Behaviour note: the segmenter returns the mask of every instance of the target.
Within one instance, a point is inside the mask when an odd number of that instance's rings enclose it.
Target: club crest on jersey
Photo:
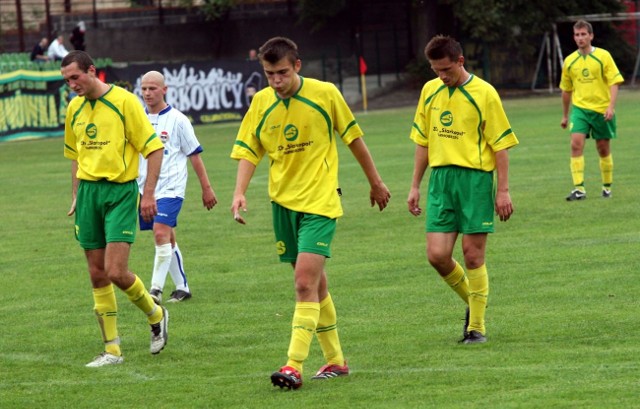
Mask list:
[[[451,126],[453,122],[453,116],[451,112],[449,111],[444,111],[440,116],[440,121],[443,126]]]
[[[163,143],[166,143],[169,139],[169,133],[165,130],[163,130],[160,134],[160,138]]]
[[[590,73],[588,68],[584,68],[582,71],[583,78],[584,77],[589,77]]]
[[[284,129],[284,135],[286,140],[290,142],[296,140],[299,134],[299,132],[296,126],[291,124],[288,124]]]
[[[87,125],[85,129],[85,134],[91,139],[95,139],[97,136],[97,128],[95,124],[91,123]]]

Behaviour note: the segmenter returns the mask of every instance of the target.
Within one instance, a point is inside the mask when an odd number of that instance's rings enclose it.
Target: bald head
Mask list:
[[[142,78],[142,82],[153,82],[157,84],[162,87],[166,86],[165,85],[164,81],[165,81],[164,77],[160,72],[156,71],[150,71],[145,74],[144,74]]]
[[[163,110],[167,105],[164,99],[167,89],[164,77],[159,71],[150,71],[142,76],[141,85],[142,96],[149,113],[156,114]]]

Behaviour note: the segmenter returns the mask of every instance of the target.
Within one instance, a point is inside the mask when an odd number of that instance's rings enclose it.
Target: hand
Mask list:
[[[567,117],[563,117],[561,121],[561,128],[566,129],[567,127],[568,122],[568,118]]]
[[[75,212],[76,206],[76,199],[75,197],[72,201],[72,203],[69,210],[67,214],[68,216],[72,216]]]
[[[218,202],[215,193],[212,188],[208,188],[208,189],[203,190],[202,199],[203,205],[207,210],[211,210]]]
[[[371,187],[370,194],[370,202],[372,207],[377,203],[381,212],[385,208],[389,202],[391,196],[390,192],[384,183],[380,181],[380,183],[376,185]]]
[[[500,221],[507,221],[513,213],[514,211],[513,205],[508,191],[504,191],[502,192],[498,191],[496,195],[495,208],[496,213],[499,217]]]
[[[420,194],[419,189],[411,188],[407,201],[409,211],[412,215],[417,216],[421,215],[422,211],[419,205],[420,201]]]
[[[611,108],[609,106],[603,115],[605,121],[609,121],[613,118],[614,114],[614,110]]]
[[[245,219],[241,216],[240,211],[247,212],[246,205],[246,200],[243,195],[241,196],[234,197],[231,208],[231,212],[235,221],[241,224],[245,225],[246,223]]]
[[[144,221],[148,223],[152,221],[157,214],[157,203],[153,195],[142,195],[140,203],[140,213]]]

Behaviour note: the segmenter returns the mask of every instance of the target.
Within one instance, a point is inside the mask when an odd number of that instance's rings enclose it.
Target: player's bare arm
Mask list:
[[[422,212],[420,205],[420,186],[427,168],[428,166],[428,148],[420,145],[416,145],[414,160],[414,168],[411,187],[407,201],[408,209],[411,214],[418,217]]]
[[[563,114],[561,122],[561,126],[564,130],[567,127],[568,121],[569,112],[571,100],[571,92],[563,91],[562,92],[562,102]]]
[[[159,149],[147,155],[147,175],[140,204],[140,212],[144,221],[149,222],[157,215],[157,204],[155,198],[155,192],[163,157],[163,149]]]
[[[240,213],[240,211],[247,212],[247,204],[245,194],[251,179],[255,171],[256,167],[254,164],[244,159],[240,159],[238,162],[238,166],[236,184],[231,208],[231,212],[235,221],[241,224],[246,224],[246,221]]]
[[[612,119],[615,113],[615,107],[619,88],[619,84],[615,84],[610,87],[610,102],[604,114],[604,118],[607,122],[608,121]]]
[[[213,190],[209,181],[205,166],[200,155],[198,153],[193,155],[189,156],[190,161],[195,172],[199,180],[201,186],[202,192],[202,199],[203,205],[207,210],[211,210],[218,202],[214,190]]]
[[[514,210],[509,191],[508,171],[509,167],[508,150],[496,151],[496,155],[497,188],[495,202],[495,211],[501,221],[507,221],[513,213]]]
[[[70,208],[67,214],[68,216],[72,216],[75,212],[76,206],[76,201],[77,193],[79,182],[76,175],[77,175],[78,165],[77,161],[73,160],[71,166],[72,191],[72,200]]]
[[[372,207],[377,204],[381,212],[388,205],[391,195],[387,187],[382,180],[376,168],[367,146],[362,138],[358,138],[348,145],[352,153],[362,168],[368,180],[371,187],[370,194],[370,202]]]

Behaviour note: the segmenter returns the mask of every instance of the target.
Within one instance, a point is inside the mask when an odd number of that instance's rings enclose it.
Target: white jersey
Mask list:
[[[188,156],[199,153],[203,151],[196,136],[192,125],[187,117],[182,113],[169,105],[157,114],[151,114],[147,112],[148,117],[157,134],[163,142],[164,146],[162,165],[155,193],[155,199],[166,198],[185,197],[188,173],[187,166]],[[147,173],[147,160],[141,157],[139,168],[138,183],[140,192],[142,194]]]

